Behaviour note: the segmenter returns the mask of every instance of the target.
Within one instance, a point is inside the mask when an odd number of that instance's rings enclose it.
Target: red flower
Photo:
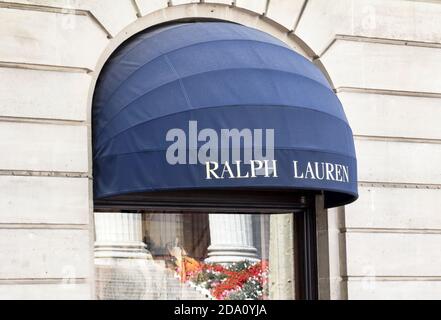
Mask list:
[[[254,279],[258,283],[260,287],[264,287],[267,281],[267,277],[268,265],[267,261],[262,261],[250,266],[246,269],[239,271],[234,271],[218,264],[208,264],[200,263],[197,268],[195,268],[186,274],[188,278],[193,277],[197,277],[200,273],[215,272],[220,274],[220,281],[214,281],[210,283],[211,293],[214,298],[221,300],[226,298],[234,292],[240,291],[245,283],[247,283],[250,279]],[[263,296],[259,298],[264,298]]]

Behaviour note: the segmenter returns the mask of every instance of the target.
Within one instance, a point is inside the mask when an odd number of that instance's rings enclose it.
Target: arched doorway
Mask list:
[[[94,197],[96,232],[96,258],[98,266],[98,293],[101,298],[171,298],[266,299],[317,298],[317,285],[315,214],[316,196],[323,195],[327,208],[348,203],[356,199],[356,163],[351,131],[339,102],[324,77],[316,67],[278,40],[262,32],[235,24],[216,22],[166,24],[141,33],[128,40],[110,58],[100,76],[94,98],[93,116],[94,154]]]

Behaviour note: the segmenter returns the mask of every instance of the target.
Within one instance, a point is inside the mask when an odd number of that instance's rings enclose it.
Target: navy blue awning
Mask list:
[[[263,32],[236,24],[219,22],[175,24],[140,33],[127,41],[109,59],[99,78],[94,98],[93,113],[94,196],[99,199],[130,193],[167,190],[202,189],[295,189],[324,191],[326,207],[348,204],[357,198],[357,179],[356,160],[352,132],[339,100],[318,68],[279,40]],[[273,153],[267,152],[270,141],[274,141]]]

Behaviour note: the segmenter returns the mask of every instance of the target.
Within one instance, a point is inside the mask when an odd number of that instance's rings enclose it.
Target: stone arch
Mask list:
[[[168,7],[154,11],[137,19],[119,31],[114,37],[110,38],[109,43],[101,54],[96,62],[94,70],[91,74],[92,78],[88,96],[87,105],[88,140],[89,168],[89,173],[92,177],[93,164],[92,139],[91,127],[92,119],[92,105],[96,84],[101,71],[106,62],[113,52],[129,38],[142,31],[162,24],[180,21],[199,21],[208,20],[232,22],[240,24],[263,31],[277,38],[287,44],[294,50],[308,59],[314,62],[324,74],[333,88],[332,80],[329,75],[313,50],[293,32],[276,21],[262,14],[257,13],[248,9],[241,8],[234,5],[205,3],[191,3],[176,5],[170,4]],[[93,196],[91,190],[90,195],[91,203],[93,203]]]
[[[183,21],[201,21],[208,20],[231,22],[241,24],[267,33],[277,38],[288,45],[294,50],[308,59],[318,66],[333,87],[332,82],[327,72],[321,63],[317,54],[303,41],[293,32],[276,21],[271,19],[267,16],[258,14],[254,12],[229,5],[197,3],[172,6],[158,10],[144,16],[140,17],[117,33],[114,37],[110,39],[108,44],[96,62],[94,70],[91,74],[92,80],[89,91],[87,107],[89,175],[92,178],[93,163],[92,140],[92,107],[93,97],[97,81],[103,67],[113,52],[127,40],[138,33],[145,30],[162,24]],[[92,213],[94,204],[92,180],[91,178],[89,192],[89,206]],[[317,199],[319,204],[318,209],[318,213],[322,216],[327,212],[322,208],[323,200],[323,196]],[[327,256],[321,258],[327,261]],[[322,289],[327,292],[328,288]],[[324,272],[323,276],[328,276]],[[320,243],[320,247],[324,244]]]

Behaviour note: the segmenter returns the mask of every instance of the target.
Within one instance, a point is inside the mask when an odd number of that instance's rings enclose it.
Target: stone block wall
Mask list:
[[[237,22],[263,30],[281,39],[312,60],[326,72],[342,102],[354,132],[359,163],[360,199],[350,206],[328,211],[331,298],[439,298],[441,294],[441,261],[439,248],[441,244],[440,200],[441,190],[441,130],[439,124],[441,116],[441,4],[434,1],[382,0],[200,0],[16,0],[0,2],[0,262],[0,298],[94,298],[92,190],[90,109],[94,83],[107,57],[125,39],[144,28],[167,21],[184,18],[214,18]]]

